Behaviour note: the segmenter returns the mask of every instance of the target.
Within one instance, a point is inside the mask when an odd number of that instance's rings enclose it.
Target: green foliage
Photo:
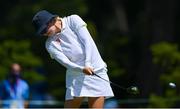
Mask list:
[[[109,73],[111,77],[115,78],[119,77],[125,73],[125,70],[122,68],[120,68],[117,62],[113,60],[108,60],[107,63],[109,67],[108,68],[108,69],[110,73]]]
[[[129,62],[129,58],[127,54],[128,53],[122,50],[127,50],[127,48],[126,48],[129,42],[129,41],[128,37],[123,37],[117,36],[119,37],[115,36],[112,36],[108,38],[111,38],[105,42],[103,46],[104,46],[104,52],[106,57],[105,59],[107,63],[108,67],[110,73],[109,73],[111,77],[115,78],[119,78],[120,77],[126,73],[126,69],[124,68],[123,67],[120,63],[126,64],[130,64],[127,62]],[[124,52],[119,52],[119,51],[123,51]]]
[[[83,16],[85,16],[88,11],[88,9],[84,0],[40,0],[36,1],[17,1],[14,3],[13,3],[10,1],[6,2],[12,5],[7,6],[5,10],[7,11],[5,15],[0,28],[0,37],[7,37],[26,36],[33,36],[34,38],[34,29],[32,26],[32,22],[31,22],[34,15],[37,11],[45,9],[55,14],[59,15],[63,17],[72,14],[77,14]]]
[[[87,23],[87,27],[94,41],[95,40],[97,39],[97,31],[96,26],[93,22],[89,21],[85,22]]]
[[[154,44],[151,48],[153,56],[153,62],[158,65],[162,68],[164,69],[164,71],[161,77],[161,80],[167,83],[172,82],[180,83],[179,76],[180,78],[180,66],[179,68],[180,64],[180,51],[179,53],[178,48],[176,44],[173,44],[165,42],[160,42],[162,43]]]
[[[163,71],[160,77],[160,80],[162,85],[166,86],[171,82],[173,82],[177,84],[177,88],[180,81],[180,61],[180,52],[178,51],[178,47],[176,44],[172,44],[167,42],[160,42],[162,43],[158,43],[151,46],[151,48],[153,56],[153,62],[157,65],[158,65],[160,69],[164,69],[160,71]],[[150,96],[151,107],[170,107],[174,106],[175,103],[178,97],[180,96],[179,93],[176,92],[176,89],[173,90],[167,87],[164,89],[166,89],[163,96],[160,96],[153,94]]]
[[[160,96],[154,95],[156,94],[151,94],[150,100],[150,104],[149,107],[154,108],[164,108],[173,107],[171,106],[175,105],[176,100],[179,100],[178,97],[176,97],[173,92],[170,92],[174,94],[170,96],[167,96],[170,98],[165,98]]]
[[[0,55],[1,59],[0,64],[0,78],[1,80],[4,79],[7,74],[9,70],[10,69],[8,69],[11,64],[15,62],[19,63],[22,67],[24,74],[23,72],[23,77],[29,81],[29,83],[33,83],[42,80],[44,80],[44,77],[33,70],[36,67],[42,66],[42,62],[41,59],[36,56],[32,54],[30,42],[27,40],[17,40],[19,41],[11,40],[3,40],[5,41],[1,42],[0,51]]]
[[[162,65],[164,67],[168,65],[169,66],[170,64],[170,66],[174,64],[175,64],[175,63],[180,61],[180,52],[179,54],[177,44],[172,44],[165,42],[160,42],[162,43],[152,45],[151,49],[152,51],[153,57],[154,55],[153,61],[154,63]]]

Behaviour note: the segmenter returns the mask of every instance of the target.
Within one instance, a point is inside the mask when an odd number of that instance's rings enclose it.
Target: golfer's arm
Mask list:
[[[78,71],[82,71],[84,67],[78,65],[72,62],[60,51],[59,51],[55,48],[51,48],[51,50],[49,52],[56,61],[57,61],[61,64],[68,69],[70,69]]]
[[[87,26],[82,26],[84,27],[79,28],[76,32],[78,36],[82,42],[85,48],[85,56],[86,54],[85,64],[86,66],[91,67],[91,62],[90,64],[91,60],[92,49],[91,46],[92,48],[91,42],[92,38],[91,40],[91,36],[87,28],[85,27]]]
[[[85,48],[85,56],[86,54],[85,62],[85,66],[90,67],[91,67],[91,60],[90,62],[91,58],[92,49],[91,46],[92,48],[91,43],[91,36],[89,32],[86,27],[86,23],[77,15],[72,15],[71,18],[71,27],[72,29],[77,35],[81,41]]]

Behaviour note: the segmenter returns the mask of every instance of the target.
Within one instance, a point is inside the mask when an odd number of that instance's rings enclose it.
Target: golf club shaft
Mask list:
[[[94,75],[102,79],[107,82],[108,82],[113,85],[119,88],[127,91],[127,88],[121,86],[117,84],[105,79],[98,75],[93,72],[92,75]]]

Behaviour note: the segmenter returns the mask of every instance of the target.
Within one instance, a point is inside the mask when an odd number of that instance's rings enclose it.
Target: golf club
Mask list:
[[[93,72],[92,71],[92,75],[96,76],[107,82],[108,82],[113,85],[121,89],[126,91],[127,92],[131,94],[135,94],[133,95],[138,94],[139,94],[139,89],[135,86],[131,86],[127,88],[121,86],[117,84],[105,79],[98,75]]]

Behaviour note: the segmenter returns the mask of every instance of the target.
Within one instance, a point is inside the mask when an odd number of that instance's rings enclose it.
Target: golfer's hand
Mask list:
[[[88,75],[92,75],[93,71],[93,69],[89,67],[84,67],[83,72],[84,74]]]

